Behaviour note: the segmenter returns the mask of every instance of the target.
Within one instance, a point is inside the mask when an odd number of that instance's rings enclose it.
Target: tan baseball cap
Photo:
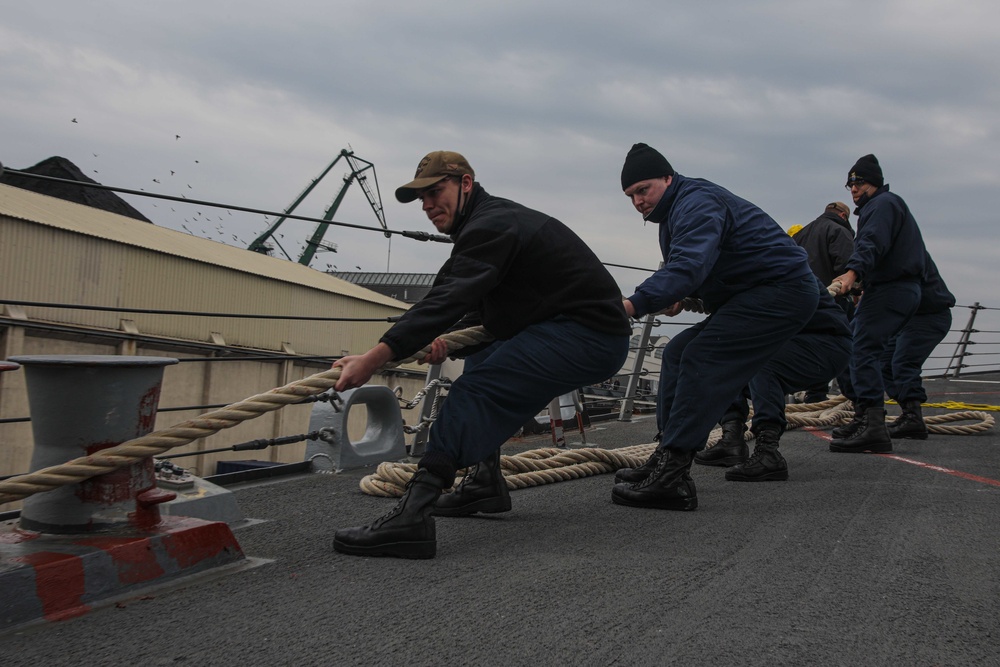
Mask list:
[[[408,203],[414,201],[417,197],[417,192],[450,176],[462,176],[468,173],[475,180],[475,172],[466,159],[460,153],[449,151],[435,151],[426,155],[420,162],[416,170],[414,179],[396,189],[395,194],[397,200],[402,203]]]
[[[826,210],[830,210],[838,212],[844,214],[846,217],[850,217],[851,210],[848,205],[842,202],[833,202],[827,205]]]

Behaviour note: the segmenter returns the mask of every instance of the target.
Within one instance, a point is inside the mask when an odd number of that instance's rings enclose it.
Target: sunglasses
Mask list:
[[[861,187],[865,185],[866,181],[860,178],[850,178],[845,185],[845,188],[849,190],[855,187]]]

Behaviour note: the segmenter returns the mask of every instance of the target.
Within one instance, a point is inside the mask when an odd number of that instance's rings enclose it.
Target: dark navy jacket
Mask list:
[[[711,182],[675,174],[659,202],[646,219],[659,224],[659,239],[665,265],[640,285],[629,299],[639,315],[660,311],[689,296],[700,296],[709,312],[716,310],[736,294],[759,285],[777,283],[812,276],[807,255],[770,216],[754,205]]]
[[[887,184],[877,190],[873,196],[860,199],[855,213],[859,215],[854,250],[846,268],[855,271],[865,287],[899,280],[919,282],[925,271],[926,249],[917,223],[902,198],[890,192]]]
[[[941,312],[954,306],[956,302],[956,298],[948,289],[937,269],[936,265],[927,253],[925,259],[925,271],[921,283],[921,289],[922,295],[920,304],[915,314],[932,314]]]
[[[417,352],[469,313],[476,312],[489,333],[499,340],[509,339],[531,324],[563,316],[599,332],[629,336],[631,330],[617,283],[590,248],[569,228],[554,218],[511,201],[490,195],[476,182],[465,211],[451,232],[454,245],[451,255],[440,270],[429,293],[411,308],[380,339],[393,350],[396,359],[406,358]]]

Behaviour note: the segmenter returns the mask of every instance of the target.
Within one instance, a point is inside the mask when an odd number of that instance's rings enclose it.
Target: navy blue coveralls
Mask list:
[[[661,200],[645,219],[659,224],[659,237],[664,266],[636,288],[630,299],[638,316],[663,310],[688,296],[700,297],[711,314],[707,319],[674,337],[664,349],[659,399],[667,390],[673,394],[657,413],[662,447],[681,450],[702,450],[709,434],[733,400],[759,371],[814,316],[820,296],[805,253],[772,218],[751,203],[708,181],[675,174]]]
[[[916,311],[921,299],[920,281],[925,272],[927,253],[919,227],[903,199],[890,191],[887,183],[870,196],[862,196],[855,212],[859,217],[854,251],[845,268],[855,271],[863,285],[863,294],[853,320],[853,351],[850,365],[854,396],[849,396],[862,408],[883,406],[885,389],[882,377],[881,360],[891,338],[900,332]]]
[[[745,422],[749,414],[748,398],[752,400],[754,410],[751,431],[757,435],[764,425],[778,426],[782,434],[787,426],[785,414],[785,395],[831,381],[848,367],[851,351],[851,330],[846,314],[825,289],[817,284],[820,297],[819,305],[810,321],[779,350],[751,380],[740,398],[728,408],[722,422],[737,420]],[[667,386],[664,393],[668,394],[676,389]],[[670,362],[675,368],[677,360],[671,358]],[[673,401],[671,395],[665,399]]]
[[[928,254],[925,259],[925,273],[921,282],[921,301],[915,313],[899,333],[890,340],[882,359],[882,374],[886,393],[898,403],[916,400],[923,404],[928,398],[921,381],[922,365],[947,334],[952,324],[951,308],[956,304],[956,298],[948,289],[940,275],[934,262]]]

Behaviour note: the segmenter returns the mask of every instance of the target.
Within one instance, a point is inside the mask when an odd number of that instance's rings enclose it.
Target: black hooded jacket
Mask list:
[[[455,245],[451,255],[437,274],[431,291],[408,311],[380,339],[393,350],[396,359],[406,358],[416,353],[471,312],[476,312],[489,333],[499,340],[509,339],[530,325],[563,316],[597,331],[628,336],[631,330],[618,285],[590,248],[569,228],[554,218],[511,201],[490,195],[476,182],[465,210],[450,233]]]
[[[835,278],[843,274],[854,249],[854,233],[848,222],[834,212],[826,212],[800,230],[792,239],[806,250],[812,270],[824,287],[830,285]]]

